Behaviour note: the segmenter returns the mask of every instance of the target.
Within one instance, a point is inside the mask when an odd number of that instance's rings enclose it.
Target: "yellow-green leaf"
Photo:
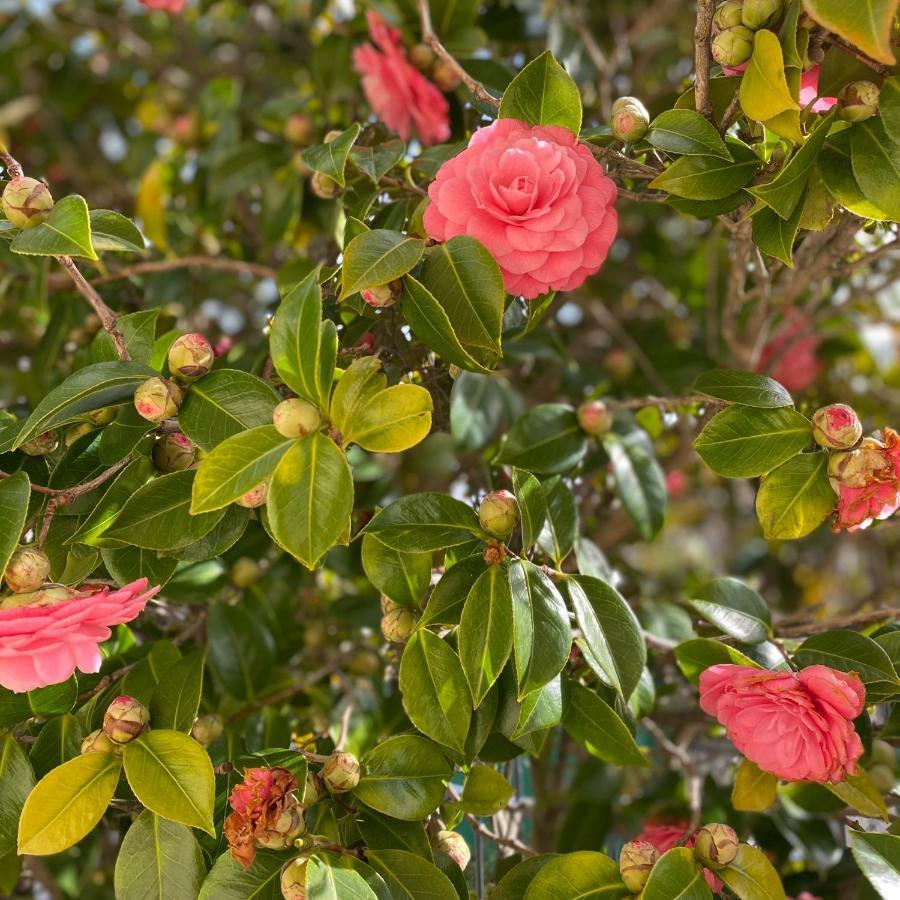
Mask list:
[[[786,80],[782,49],[777,37],[773,32],[763,29],[756,32],[753,55],[740,85],[740,104],[747,117],[763,122],[772,119],[787,110],[799,110],[799,104],[792,96]]]
[[[732,805],[735,810],[747,812],[764,812],[773,806],[777,797],[777,778],[770,773],[760,770],[758,766],[746,758],[737,769],[734,786],[732,792]]]
[[[417,444],[427,436],[431,427],[433,405],[431,395],[424,387],[410,384],[399,384],[381,391],[371,398],[348,424],[349,428],[342,432],[345,444],[354,443],[371,452],[400,452]]]
[[[826,784],[825,787],[850,807],[864,816],[889,820],[888,811],[881,793],[864,769],[860,768],[856,774],[848,777],[842,782],[834,784]]]
[[[900,0],[833,0],[803,0],[803,6],[810,16],[826,28],[835,33],[877,61],[890,65],[894,65],[895,59],[891,46],[891,30]]]
[[[776,871],[764,853],[759,848],[740,843],[737,856],[731,864],[715,872],[737,896],[741,900],[786,900],[784,888]]]

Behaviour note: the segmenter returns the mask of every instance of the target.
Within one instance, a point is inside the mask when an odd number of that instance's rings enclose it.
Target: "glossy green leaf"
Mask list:
[[[491,766],[485,765],[474,765],[467,775],[461,799],[462,808],[467,812],[479,816],[491,816],[505,808],[515,793],[515,790],[501,773]]]
[[[718,664],[729,664],[744,665],[759,668],[758,664],[735,648],[715,640],[704,638],[699,638],[681,642],[675,649],[675,655],[679,666],[686,678],[696,684],[699,680],[699,676],[705,669]]]
[[[894,220],[900,220],[900,148],[888,135],[882,122],[877,117],[857,124],[850,130],[851,154],[853,173],[865,197]]]
[[[91,240],[94,250],[100,252],[109,251],[145,253],[145,239],[137,227],[130,219],[112,210],[100,209],[92,209],[89,213]]]
[[[572,469],[587,454],[588,438],[578,424],[575,411],[565,404],[543,404],[533,408],[520,418],[506,435],[496,462],[543,474],[563,473]]]
[[[849,833],[850,848],[857,865],[875,889],[884,897],[894,897],[900,889],[900,836],[881,833],[869,833],[851,829]]]
[[[819,527],[835,507],[837,497],[830,483],[827,472],[828,453],[819,452],[799,455],[789,460],[765,476],[758,492],[756,502],[757,514],[765,536],[769,539],[794,539],[803,537]]]
[[[455,625],[459,623],[465,602],[472,587],[487,568],[481,551],[457,562],[445,571],[429,596],[425,610],[420,622],[420,626],[439,624]]]
[[[782,49],[777,36],[772,32],[765,29],[755,32],[754,51],[748,66],[742,78],[739,91],[740,103],[744,112],[749,118],[762,122],[772,119],[785,111],[799,109],[799,104],[792,94],[787,84]]]
[[[156,336],[156,331],[160,310],[150,309],[122,315],[117,318],[117,326],[121,334],[130,359],[142,363],[149,365]],[[110,336],[105,330],[101,330],[95,336],[90,348],[92,362],[113,361],[118,359],[117,349]]]
[[[390,890],[393,900],[458,900],[458,896],[450,880],[433,863],[407,851],[399,850],[370,851],[367,855],[368,862],[385,880]]]
[[[381,178],[403,159],[407,148],[404,142],[398,139],[383,140],[373,146],[353,146],[350,152],[350,160],[377,185]]]
[[[773,379],[756,373],[722,369],[714,369],[703,373],[694,380],[693,389],[698,392],[734,404],[763,408],[776,408],[793,406],[792,396],[783,386]]]
[[[527,889],[541,869],[558,856],[550,853],[527,857],[507,871],[497,883],[491,895],[492,900],[523,900]],[[572,866],[579,869],[583,866]]]
[[[685,847],[676,847],[663,854],[654,865],[641,896],[644,900],[711,900],[713,895],[705,880],[702,868],[694,859],[693,852]]]
[[[557,125],[568,129],[578,136],[582,121],[582,105],[577,85],[548,50],[529,63],[519,72],[506,89],[500,102],[500,117],[517,119],[532,125]]]
[[[668,194],[690,200],[709,201],[729,197],[749,183],[761,164],[751,150],[740,153],[736,152],[734,162],[711,156],[682,156],[669,166],[649,184],[649,188],[664,191]]]
[[[836,783],[827,783],[825,787],[852,809],[867,817],[874,818],[880,818],[887,822],[891,821],[890,816],[881,791],[875,784],[864,769],[859,768],[855,774],[846,776],[843,781]]]
[[[386,545],[397,550],[426,552],[454,546],[470,541],[481,533],[477,515],[467,504],[446,495],[437,493],[423,493],[404,496],[377,513],[365,528],[365,532],[373,535]]]
[[[522,540],[522,547],[526,550],[533,546],[544,525],[547,514],[547,500],[541,483],[530,473],[520,469],[512,468],[513,491],[516,497],[519,509]]]
[[[540,548],[555,561],[557,569],[561,567],[562,562],[572,550],[578,531],[578,513],[572,493],[560,476],[553,476],[541,486],[545,496],[547,513],[543,527],[536,540]]]
[[[879,100],[879,112],[885,131],[895,145],[900,144],[900,75],[895,75],[885,80],[882,85]]]
[[[632,896],[630,892],[621,881],[617,864],[604,854],[593,851],[577,851],[548,859],[536,873],[521,898],[527,900],[611,900]],[[518,895],[509,894],[510,900],[519,900]]]
[[[91,241],[91,226],[87,204],[83,197],[76,195],[70,195],[56,202],[47,220],[34,227],[21,232],[10,242],[10,248],[13,252],[26,255],[83,257],[94,260],[98,258]]]
[[[765,853],[757,847],[741,843],[739,847],[736,859],[726,867],[717,871],[717,875],[736,895],[741,900],[785,900],[785,891],[778,875]]]
[[[889,216],[878,204],[869,200],[863,192],[853,172],[851,153],[851,129],[834,134],[829,138],[816,164],[827,189],[837,202],[850,211],[864,217],[882,221],[889,220]]]
[[[647,434],[639,427],[624,435],[612,432],[604,438],[603,444],[608,454],[618,496],[644,540],[651,540],[661,529],[664,522],[668,496],[664,474],[656,458],[652,443]]]
[[[331,178],[343,187],[345,183],[345,168],[351,150],[362,129],[359,124],[354,123],[330,142],[308,148],[302,152],[301,157],[303,162],[310,168]]]
[[[803,0],[804,9],[823,27],[837,34],[872,58],[888,65],[894,65],[895,59],[891,44],[891,30],[898,7],[898,0],[858,0],[852,3],[845,3],[840,0]]]
[[[414,268],[421,258],[425,247],[423,241],[396,231],[378,229],[360,233],[344,248],[341,293],[342,299],[366,289],[386,284],[400,278]]]
[[[561,684],[563,675],[559,675],[540,688],[528,694],[519,701],[512,690],[504,691],[504,703],[497,718],[497,725],[500,731],[513,742],[524,737],[559,725],[562,720],[563,705]]]
[[[390,895],[384,882],[378,874],[363,862],[351,855],[320,852],[310,859],[305,871],[306,900],[386,900],[390,900]]]
[[[282,867],[286,860],[284,853],[265,850],[258,850],[251,866],[246,870],[226,852],[219,856],[203,883],[198,900],[282,900],[282,893],[280,887],[280,876]]]
[[[341,432],[345,446],[352,443],[368,451],[378,453],[398,453],[408,449],[421,442],[431,430],[433,404],[430,392],[420,385],[408,384],[398,384],[379,391],[351,418],[345,420],[345,430]]]
[[[423,553],[398,551],[389,547],[371,534],[364,534],[362,541],[362,564],[367,577],[378,590],[396,603],[411,607],[419,606],[431,582],[432,562],[432,554],[428,552]]]
[[[32,767],[24,751],[12,734],[0,735],[0,857],[16,850],[16,838],[19,819],[25,802],[35,783]]]
[[[563,694],[563,726],[570,735],[594,756],[617,765],[645,765],[646,761],[642,755],[629,729],[617,713],[594,692],[574,681],[566,683]]]
[[[164,728],[189,733],[198,712],[203,682],[203,672],[206,652],[205,648],[198,648],[189,653],[167,670],[153,695],[150,706],[151,718],[155,728]]]
[[[645,140],[658,150],[679,155],[715,156],[732,162],[732,156],[715,126],[707,119],[692,109],[672,109],[662,113],[651,122]]]
[[[75,716],[67,713],[52,718],[43,726],[30,751],[29,760],[37,777],[42,777],[63,763],[79,755],[82,741],[86,733]]]
[[[700,615],[728,635],[744,643],[759,643],[771,636],[771,617],[768,607],[760,595],[737,579],[727,577],[713,580],[698,588],[689,602]]]
[[[11,556],[17,547],[26,521],[30,498],[30,482],[26,473],[20,471],[0,480],[0,573],[4,572]]]
[[[793,268],[793,248],[798,232],[805,204],[805,193],[789,218],[784,220],[771,208],[763,208],[753,217],[752,230],[753,241],[762,252],[780,261],[789,268]]]
[[[101,549],[101,557],[111,576],[119,583],[126,584],[145,576],[151,584],[165,585],[173,575],[179,561],[172,557],[159,557],[156,551],[137,547],[123,546],[121,547],[105,547]]]
[[[731,797],[732,806],[736,811],[749,812],[765,812],[773,806],[777,799],[778,778],[770,773],[760,770],[756,764],[747,759],[743,759],[736,772]]]
[[[214,674],[234,697],[244,700],[253,699],[266,684],[274,664],[275,644],[271,633],[258,618],[252,615],[244,605],[230,606],[217,602],[210,607],[208,626],[208,644],[209,664]]]
[[[801,667],[820,664],[845,672],[856,672],[867,688],[867,696],[870,702],[878,698],[900,693],[900,680],[886,652],[877,642],[862,634],[844,629],[836,629],[813,635],[805,640],[795,652],[794,658]]]

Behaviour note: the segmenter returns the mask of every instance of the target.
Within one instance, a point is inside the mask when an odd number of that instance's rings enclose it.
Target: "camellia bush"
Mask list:
[[[141,900],[575,900],[581,898],[800,900],[900,897],[900,580],[900,297],[895,280],[900,216],[900,101],[897,0],[697,0],[378,0],[54,0],[0,3],[0,896]]]

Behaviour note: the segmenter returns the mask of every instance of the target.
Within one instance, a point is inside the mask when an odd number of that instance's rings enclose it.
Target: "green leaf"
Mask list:
[[[686,109],[672,109],[662,113],[653,120],[644,139],[657,149],[679,155],[716,156],[732,162],[732,156],[719,133],[712,123],[694,110]]]
[[[330,438],[320,432],[293,443],[281,459],[272,479],[266,508],[272,535],[278,543],[306,567],[314,569],[332,546],[348,542],[354,493],[352,476],[345,456]]]
[[[421,258],[425,247],[424,242],[397,231],[379,229],[364,232],[355,237],[344,249],[342,268],[341,299],[366,289],[386,284],[400,278],[414,268]]]
[[[401,850],[379,850],[367,852],[367,859],[370,864],[386,881],[393,900],[458,900],[458,896],[450,880],[432,863],[410,852]]]
[[[36,226],[21,232],[11,241],[10,248],[13,252],[26,255],[83,257],[93,260],[98,258],[91,241],[91,226],[87,204],[83,197],[76,195],[70,195],[56,202],[47,220]]]
[[[129,785],[137,798],[145,807],[163,818],[205,831],[215,837],[213,818],[215,778],[211,761],[205,750],[190,736],[173,730],[154,729],[144,733],[126,746],[123,756],[125,772]]]
[[[771,617],[768,607],[760,595],[737,579],[725,577],[713,580],[700,587],[689,602],[700,615],[728,635],[744,643],[760,643],[771,636]]]
[[[362,758],[363,773],[355,792],[356,797],[370,807],[393,818],[411,822],[423,819],[436,809],[442,801],[447,785],[454,769],[435,743],[414,735],[402,735],[389,738],[379,744]]]
[[[623,699],[627,699],[636,688],[646,661],[646,649],[639,621],[625,599],[610,585],[598,578],[581,575],[569,577],[565,582],[575,617],[582,634],[578,644],[588,665],[603,682],[609,684]]]
[[[116,900],[168,900],[172,898],[192,900],[198,896],[206,873],[202,853],[191,830],[184,825],[161,818],[145,809],[131,825],[119,849],[115,869],[114,885]]]
[[[462,753],[464,749],[472,712],[470,692],[459,657],[445,641],[426,629],[419,629],[411,638],[404,649],[399,671],[400,687],[404,709],[415,726],[426,735],[441,744]]]
[[[484,698],[499,676],[509,657],[513,643],[512,599],[506,569],[501,565],[489,566],[469,591],[461,617],[458,635],[459,654],[465,676],[470,687],[475,709],[480,706]]]
[[[407,822],[382,814],[367,808],[360,803],[358,807],[356,818],[362,836],[368,848],[372,850],[397,849],[407,850],[427,859],[432,859],[432,850],[421,821]]]
[[[128,361],[98,363],[79,369],[40,401],[16,437],[13,450],[37,435],[62,424],[74,421],[86,413],[132,399],[136,388],[148,378],[156,374],[154,370],[140,363]]]
[[[306,900],[377,900],[383,898],[390,900],[390,895],[382,878],[363,862],[350,855],[343,855],[321,852],[310,858],[305,871]]]
[[[69,848],[86,836],[100,820],[113,796],[122,766],[122,758],[112,753],[97,752],[78,756],[55,769],[38,782],[26,801],[20,818],[18,832],[18,853],[32,855],[50,855]]]
[[[197,648],[167,670],[153,694],[150,706],[151,717],[154,728],[164,728],[189,733],[198,713],[203,683],[203,671],[206,652],[205,648]]]
[[[696,392],[734,404],[763,408],[776,408],[793,406],[793,401],[789,392],[778,382],[766,376],[750,372],[715,369],[703,373],[696,378],[692,386]]]
[[[243,605],[230,606],[222,603],[214,603],[210,609],[208,623],[208,650],[210,668],[229,693],[241,700],[252,700],[267,683],[275,661],[275,643],[271,632]]]
[[[882,85],[879,100],[879,112],[884,129],[894,144],[900,144],[900,75],[896,75],[885,80]]]
[[[467,775],[461,799],[461,805],[464,810],[477,816],[491,816],[504,809],[515,794],[515,790],[503,775],[490,765],[474,765]]]
[[[4,572],[11,556],[16,549],[26,521],[30,498],[30,482],[27,473],[20,471],[0,480],[0,573]]]
[[[752,151],[735,141],[728,144],[734,153],[734,162],[711,156],[684,156],[675,161],[650,183],[647,187],[664,191],[672,195],[690,200],[711,201],[729,197],[748,184],[762,163]]]
[[[504,690],[505,701],[497,720],[497,725],[502,733],[512,741],[517,741],[524,737],[559,725],[562,720],[563,707],[561,681],[562,674],[540,688],[528,694],[519,702],[513,690]]]
[[[464,603],[473,584],[487,569],[481,552],[480,552],[460,560],[447,569],[434,588],[428,599],[425,611],[419,623],[421,628],[427,625],[441,624],[454,625],[459,623]]]
[[[803,537],[819,527],[836,506],[837,498],[827,475],[828,452],[818,452],[799,455],[789,460],[764,477],[756,499],[756,511],[766,539],[794,539]]]
[[[804,8],[820,25],[838,35],[873,59],[888,65],[894,65],[895,59],[891,44],[891,30],[898,7],[898,0],[858,0],[852,3],[845,3],[840,0],[803,0]]]
[[[861,815],[873,818],[880,818],[887,822],[891,819],[880,789],[875,785],[865,770],[860,768],[855,775],[847,775],[843,781],[836,783],[828,783],[824,785],[828,790]]]
[[[213,372],[192,384],[178,413],[178,424],[183,433],[203,451],[209,452],[223,441],[248,429],[271,424],[273,411],[280,399],[276,392],[262,380],[248,373],[236,370],[222,369]]]
[[[828,191],[836,201],[848,210],[866,218],[884,221],[891,217],[875,203],[870,201],[864,194],[854,175],[851,154],[851,129],[847,129],[831,136],[825,146],[817,163],[819,172]]]
[[[880,119],[873,118],[867,121],[856,124],[850,130],[851,154],[853,173],[865,197],[894,220],[900,220],[900,149],[888,135]]]
[[[526,890],[543,867],[559,856],[550,853],[527,857],[507,871],[496,885],[491,895],[491,900],[523,900]],[[580,861],[571,866],[576,873],[586,867],[586,863]],[[569,858],[576,854],[568,854],[565,858]],[[552,886],[557,883],[552,879]],[[580,851],[586,853],[589,851]]]
[[[646,761],[640,751],[629,729],[617,713],[594,692],[574,681],[567,681],[563,690],[564,700],[562,724],[567,733],[594,756],[616,765],[646,765]]]
[[[623,436],[611,431],[602,442],[609,456],[617,493],[623,505],[643,538],[649,541],[660,531],[664,523],[668,494],[664,474],[656,458],[652,443],[647,434],[641,428],[636,428]]]
[[[762,771],[756,764],[747,759],[743,759],[737,770],[731,797],[732,806],[736,811],[747,812],[765,812],[773,806],[777,799],[778,778],[770,773]]]
[[[577,136],[580,131],[582,120],[582,105],[577,85],[555,59],[550,51],[545,51],[521,70],[507,87],[501,99],[499,114],[501,118],[517,119],[532,125],[556,125],[570,130]]]
[[[705,880],[702,867],[695,861],[692,850],[682,847],[676,847],[663,854],[653,866],[648,880],[641,895],[642,900],[707,900],[711,900],[712,894]]]
[[[423,553],[398,551],[387,546],[371,534],[364,534],[362,541],[362,563],[366,576],[378,590],[396,603],[410,607],[419,607],[431,582],[432,562],[432,554],[428,552]]]
[[[373,147],[367,146],[354,146],[350,152],[350,157],[353,163],[377,185],[381,178],[403,159],[406,151],[406,146],[404,142],[398,139],[391,139],[379,143]]]
[[[101,556],[106,567],[115,581],[124,585],[140,578],[146,577],[150,583],[164,585],[170,580],[178,563],[177,559],[170,557],[159,557],[155,551],[134,547],[107,547],[101,550]]]
[[[91,241],[95,251],[109,251],[146,253],[145,240],[139,229],[130,219],[112,210],[96,209],[89,211]]]
[[[83,728],[75,717],[69,713],[50,719],[42,728],[31,749],[29,759],[37,777],[42,777],[52,770],[80,753],[80,747],[85,734]]]
[[[117,326],[122,336],[131,361],[132,360],[149,365],[155,340],[157,323],[160,311],[156,308],[118,316]],[[95,336],[90,348],[92,362],[113,361],[118,359],[117,349],[110,336],[105,330],[101,330]]]
[[[227,507],[225,513],[213,529],[198,540],[181,549],[168,551],[168,555],[180,560],[191,562],[203,562],[223,555],[242,537],[250,520],[251,510],[237,505]]]
[[[819,664],[825,665],[843,672],[856,672],[866,686],[868,702],[900,692],[900,681],[888,655],[879,643],[866,636],[850,630],[837,629],[810,636],[795,651],[794,658],[801,667]]]
[[[508,568],[513,610],[513,651],[519,699],[554,679],[565,665],[571,649],[572,635],[566,606],[555,585],[539,567],[526,560],[516,560]]]
[[[563,404],[543,404],[534,407],[519,419],[505,437],[499,453],[495,461],[500,464],[515,466],[533,472],[549,474],[565,473],[578,464],[587,452],[588,439],[578,424],[576,413],[571,407]]]
[[[218,510],[232,503],[250,490],[271,477],[283,457],[294,445],[294,441],[281,435],[272,424],[267,424],[235,435],[219,443],[202,461],[197,469],[193,482],[190,512],[193,516]]]
[[[379,390],[355,415],[345,421],[341,432],[345,446],[353,443],[365,450],[377,453],[397,453],[409,449],[422,441],[431,431],[433,403],[429,391],[420,385],[408,384],[399,384]]]
[[[741,108],[749,118],[762,122],[769,120],[788,110],[799,110],[799,105],[792,94],[786,80],[782,49],[777,36],[764,28],[755,33],[754,50],[750,61],[741,81],[739,92]]]
[[[76,679],[72,677],[60,683],[24,693],[15,693],[5,688],[0,688],[0,727],[17,724],[33,716],[48,717],[68,712],[74,706],[78,691]]]
[[[18,823],[25,802],[35,783],[32,767],[27,756],[12,734],[0,735],[0,858],[15,851]]]
[[[632,896],[630,892],[621,881],[618,865],[604,854],[593,851],[577,851],[550,858],[546,858],[523,894],[499,894],[505,900],[534,900],[614,900]],[[528,860],[519,865],[533,864],[537,867],[533,860]],[[501,880],[498,891],[504,886]]]
[[[521,469],[513,468],[511,472],[514,492],[519,508],[523,550],[528,550],[533,546],[544,525],[547,514],[547,502],[542,485],[533,475]]]
[[[280,887],[280,876],[282,867],[286,860],[284,853],[264,850],[258,850],[251,866],[246,870],[227,852],[218,857],[203,884],[198,900],[282,900],[282,893]]]
[[[754,216],[752,226],[752,239],[762,252],[782,262],[789,268],[793,268],[793,248],[802,218],[806,195],[805,193],[789,219],[782,219],[773,209],[763,208]]]
[[[301,157],[303,162],[310,168],[331,178],[338,183],[341,187],[345,187],[345,168],[351,149],[359,135],[361,128],[359,124],[355,123],[330,142],[308,148],[302,152]]]
[[[743,843],[739,845],[737,856],[731,864],[716,871],[716,875],[742,900],[785,900],[785,892],[779,876],[763,851],[756,847]]]
[[[557,568],[561,567],[562,562],[572,550],[578,531],[578,512],[571,492],[560,476],[553,476],[543,484],[542,489],[545,495],[547,514],[543,527],[538,536],[537,541],[540,549],[553,559]]]
[[[798,454],[807,446],[811,438],[811,426],[806,418],[791,408],[761,409],[733,406],[720,412],[709,421],[695,441],[694,448],[709,468],[723,477],[738,478],[756,477],[771,471]]]
[[[445,494],[435,493],[421,493],[402,497],[377,513],[365,528],[365,532],[373,535],[389,547],[402,551],[429,552],[459,545],[471,541],[473,537],[482,535],[477,516],[470,506]]]
[[[900,889],[900,836],[881,833],[870,833],[849,829],[850,850],[861,871],[876,890],[884,897],[894,897]]]
[[[702,638],[683,641],[675,649],[675,656],[684,676],[694,684],[698,682],[699,676],[705,669],[718,664],[734,664],[761,668],[757,663],[735,648],[715,640]]]

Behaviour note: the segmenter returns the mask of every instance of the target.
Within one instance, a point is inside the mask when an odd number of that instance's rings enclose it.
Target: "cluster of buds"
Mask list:
[[[615,101],[612,107],[611,130],[616,138],[631,144],[641,140],[648,131],[650,120],[649,113],[643,104],[638,98],[630,96],[623,96]]]
[[[159,423],[176,415],[183,400],[183,393],[180,387],[172,381],[159,376],[154,376],[143,382],[137,389],[134,396],[134,406],[138,413],[145,419],[155,424]]]
[[[365,289],[361,292],[361,296],[365,303],[371,307],[377,309],[387,308],[394,305],[397,299],[400,295],[403,287],[402,282],[398,279],[385,284]]]
[[[714,60],[723,67],[733,68],[745,65],[752,55],[754,47],[754,32],[774,25],[781,19],[784,12],[784,0],[726,0],[716,8],[713,20],[714,34],[711,46],[711,52]]]
[[[873,82],[866,80],[859,80],[849,84],[839,93],[839,118],[852,123],[863,122],[878,113],[880,97],[880,87]]]
[[[204,714],[196,719],[191,730],[191,735],[202,747],[207,748],[213,744],[224,732],[224,719],[219,714]]]
[[[21,444],[20,449],[29,456],[45,456],[55,451],[59,445],[59,438],[56,430],[48,430]]]
[[[730,865],[735,859],[738,853],[740,841],[737,834],[731,827],[718,823],[712,823],[703,826],[695,833],[693,849],[695,858],[705,867],[714,871]]]
[[[432,48],[428,44],[421,43],[412,47],[409,53],[409,59],[413,66],[431,79],[441,91],[448,92],[456,89],[459,85],[461,80],[456,68],[445,60],[439,59]]]
[[[286,438],[302,438],[314,433],[322,426],[323,419],[320,409],[315,405],[301,398],[291,398],[282,401],[276,406],[273,412],[273,424],[279,434]]]
[[[9,590],[17,594],[23,594],[35,592],[44,584],[50,574],[51,564],[49,557],[41,550],[36,547],[27,546],[17,548],[11,556],[4,572],[3,576]]]
[[[11,180],[6,186],[0,199],[0,204],[8,220],[14,225],[23,230],[33,228],[46,220],[53,208],[54,202],[47,185],[33,178],[19,176]]]
[[[149,709],[131,696],[123,695],[114,699],[104,714],[102,732],[113,744],[122,745],[129,743],[138,737],[147,728],[149,721]]]
[[[255,486],[235,500],[235,504],[250,509],[259,507],[266,503],[269,487],[269,482],[265,481]]]
[[[382,596],[381,600],[382,616],[380,623],[382,635],[389,642],[403,643],[409,639],[415,631],[418,620],[418,616],[415,611],[408,607],[396,603],[386,596]]]
[[[170,374],[173,379],[182,384],[188,384],[206,375],[211,370],[215,357],[214,351],[210,343],[203,335],[196,333],[190,333],[177,338],[169,349],[167,359]]]
[[[154,463],[160,472],[173,472],[186,470],[193,466],[196,458],[195,448],[191,441],[181,432],[172,432],[161,437],[154,446],[152,453]]]
[[[335,751],[329,756],[324,765],[321,774],[326,789],[333,794],[345,793],[352,790],[358,785],[360,778],[360,764],[356,757],[351,753],[344,751]]]
[[[579,427],[592,437],[602,438],[611,430],[614,419],[613,413],[603,401],[593,400],[581,404],[578,408],[576,413]]]
[[[463,836],[453,830],[440,830],[435,837],[435,845],[438,850],[446,854],[461,870],[465,870],[471,858],[471,851]]]
[[[479,521],[482,528],[489,534],[501,539],[508,539],[519,520],[519,512],[517,500],[513,494],[506,490],[495,490],[484,497],[479,508]]]

